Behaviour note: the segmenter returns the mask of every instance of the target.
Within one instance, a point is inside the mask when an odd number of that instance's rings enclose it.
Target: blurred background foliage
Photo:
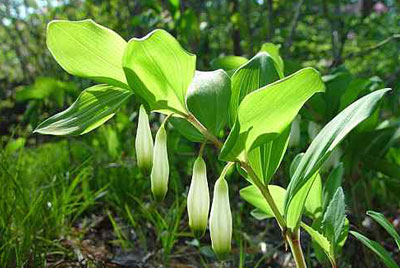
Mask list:
[[[231,56],[253,57],[267,41],[278,45],[285,65],[285,76],[305,66],[316,67],[323,75],[328,91],[311,99],[296,120],[297,131],[292,132],[291,146],[273,183],[287,186],[290,163],[295,155],[304,150],[322,126],[348,105],[361,96],[383,87],[394,88],[374,115],[354,131],[329,160],[322,175],[325,181],[343,163],[343,180],[351,228],[360,228],[371,237],[384,242],[386,248],[395,252],[395,246],[385,242],[387,238],[364,216],[367,209],[381,210],[398,228],[400,224],[399,198],[400,192],[399,104],[400,78],[400,2],[395,0],[278,0],[223,0],[207,1],[185,0],[1,0],[0,5],[0,164],[0,267],[51,267],[58,264],[88,267],[132,267],[153,267],[161,263],[177,267],[183,263],[196,266],[213,267],[215,259],[208,245],[208,238],[199,241],[192,238],[187,227],[185,200],[193,162],[199,148],[172,129],[168,130],[171,173],[170,191],[166,204],[154,204],[151,199],[149,181],[137,169],[134,157],[134,140],[138,104],[133,97],[108,124],[84,136],[63,138],[35,135],[31,132],[42,120],[72,104],[81,90],[91,85],[90,81],[71,76],[60,68],[46,47],[46,24],[53,19],[79,20],[90,18],[120,34],[123,38],[142,37],[155,28],[162,28],[172,33],[186,49],[197,54],[197,70],[214,70],[230,60],[244,62],[244,58],[225,58]],[[251,207],[238,198],[238,190],[245,185],[235,172],[230,181],[235,230],[232,262],[235,267],[291,267],[274,222],[258,222],[250,217]],[[379,267],[379,261],[351,238],[344,251],[340,267]],[[207,147],[205,154],[211,187],[222,168],[221,164],[215,161],[215,150]],[[160,116],[154,113],[151,117],[153,134],[160,124]],[[316,265],[312,250],[306,250],[310,267]]]

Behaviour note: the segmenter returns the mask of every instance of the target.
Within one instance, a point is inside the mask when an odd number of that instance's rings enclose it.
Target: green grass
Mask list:
[[[2,148],[0,158],[0,267],[43,267],[48,259],[76,259],[77,257],[70,248],[65,247],[63,240],[75,236],[73,228],[93,215],[104,215],[112,225],[114,240],[106,242],[126,250],[139,246],[144,251],[154,251],[154,258],[162,263],[168,263],[174,247],[180,236],[191,236],[186,225],[182,227],[181,223],[185,215],[186,199],[184,195],[185,189],[177,170],[172,169],[170,191],[166,203],[156,203],[151,199],[149,179],[140,174],[133,158],[133,143],[131,139],[125,139],[114,126],[104,126],[96,133],[92,133],[84,137],[60,139],[33,147],[24,147],[24,142],[12,140]],[[138,237],[133,241],[126,231],[132,229]],[[80,240],[86,234],[80,234]],[[189,160],[187,167],[191,165]]]

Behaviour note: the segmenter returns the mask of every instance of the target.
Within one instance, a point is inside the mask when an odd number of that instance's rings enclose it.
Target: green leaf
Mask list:
[[[335,260],[334,256],[332,254],[333,248],[332,250],[332,245],[326,237],[322,234],[310,226],[304,223],[301,223],[301,227],[310,235],[313,241],[314,242],[322,249],[327,256],[331,262]]]
[[[367,215],[371,217],[383,227],[394,239],[400,251],[400,236],[396,231],[393,225],[385,218],[383,214],[378,212],[372,211],[367,211]]]
[[[81,93],[76,101],[67,109],[49,118],[40,124],[34,131],[41,134],[60,135],[81,135],[87,133],[101,125],[111,118],[122,104],[133,94],[132,91],[125,89],[107,85],[97,85],[86,89]]]
[[[268,53],[262,52],[256,55],[249,61],[245,64],[239,67],[232,76],[232,95],[230,105],[230,117],[231,125],[233,125],[235,121],[239,105],[246,95],[279,79],[280,78],[275,68],[274,61]]]
[[[329,204],[323,218],[322,224],[322,228],[323,232],[330,242],[334,245],[336,245],[342,232],[345,222],[346,215],[345,212],[345,202],[343,190],[340,186],[336,192]]]
[[[249,203],[251,204],[265,214],[266,217],[270,218],[274,217],[273,212],[267,202],[258,188],[254,185],[250,185],[240,190],[240,196]],[[275,185],[268,185],[269,191],[277,206],[279,211],[282,213],[283,211],[284,198],[286,193],[285,189],[279,186]]]
[[[251,216],[260,221],[263,220],[273,217],[272,215],[269,215],[260,210],[261,209],[256,208],[254,209],[250,212],[250,214]]]
[[[389,253],[378,243],[370,239],[359,233],[354,231],[350,231],[350,233],[376,254],[383,262],[388,268],[399,268],[399,267],[391,257]]]
[[[217,137],[221,130],[225,126],[228,119],[229,106],[229,101],[231,93],[230,78],[223,70],[216,70],[218,71],[204,72],[196,71],[195,76],[189,88],[186,99],[188,110],[210,131]],[[174,127],[185,137],[190,140],[196,142],[202,142],[205,140],[202,134],[185,119],[174,117],[170,119],[170,121]]]
[[[226,124],[228,119],[229,105],[231,94],[231,84],[229,76],[222,70],[215,70],[217,71],[205,72],[197,71],[187,93],[186,101],[189,111],[210,131],[217,136]]]
[[[166,31],[158,29],[153,31],[143,38],[134,38],[130,40],[126,49],[122,62],[123,68],[129,84],[136,94],[145,100],[151,109],[167,114],[175,113],[184,117],[187,113],[185,101],[186,94],[195,72],[196,56],[184,50],[175,38]]]
[[[342,182],[343,173],[344,173],[343,163],[341,163],[333,169],[329,175],[329,176],[326,182],[323,192],[323,210],[325,211],[326,208],[336,192],[339,187],[341,186]]]
[[[235,71],[232,77],[232,96],[230,106],[230,117],[232,126],[235,120],[238,107],[243,98],[251,92],[269,84],[279,79],[279,77],[275,68],[273,59],[267,53],[263,52],[253,57],[252,59]],[[268,184],[280,163],[286,150],[290,132],[287,130],[282,133],[276,140],[270,141],[252,150],[248,155],[249,162],[252,167],[260,179],[266,184]]]
[[[313,141],[300,162],[290,182],[285,203],[285,216],[289,228],[293,229],[297,227],[300,220],[304,204],[295,204],[293,201],[296,195],[304,186],[306,189],[313,184],[307,183],[313,179],[315,174],[333,150],[351,130],[373,113],[379,101],[382,97],[389,89],[383,89],[374,92],[360,99],[345,109],[325,126]],[[302,190],[302,194],[309,191]]]
[[[300,153],[296,155],[292,162],[290,166],[289,171],[290,178],[293,177],[294,174],[300,162],[300,161],[304,155],[304,153]]]
[[[274,63],[280,77],[283,78],[284,74],[284,64],[283,60],[280,55],[279,51],[281,46],[280,45],[276,45],[272,43],[264,43],[261,48],[260,51],[262,51],[266,52],[271,56],[274,61]]]
[[[248,153],[248,159],[251,166],[257,175],[266,186],[271,180],[273,175],[274,175],[280,164],[286,151],[288,145],[290,130],[290,126],[286,130],[275,139],[266,143],[254,149]]]
[[[309,216],[313,219],[318,219],[322,214],[322,181],[320,176],[319,173],[316,177],[308,195],[306,199],[305,205],[305,209]]]
[[[252,149],[278,137],[290,124],[306,101],[314,94],[325,89],[318,72],[311,68],[305,68],[290,76],[252,92],[244,98],[239,107],[238,114],[235,124],[222,149],[220,155],[220,160],[233,161],[238,158],[242,159],[246,158],[246,154]]]
[[[57,61],[69,74],[92,79],[101,83],[105,83],[125,88],[128,88],[125,76],[122,67],[122,58],[127,44],[125,40],[116,33],[111,30],[100,25],[91,20],[74,21],[56,20],[49,23],[47,29],[47,45],[52,55]]]
[[[236,69],[247,62],[248,60],[247,58],[239,56],[225,56],[223,57],[217,58],[212,61],[211,62],[211,67],[214,69],[222,69],[226,71],[230,71],[231,70]]]
[[[340,251],[343,247],[347,239],[349,231],[350,224],[348,219],[346,218],[345,217],[345,222],[338,240],[335,246],[336,247],[336,251]]]

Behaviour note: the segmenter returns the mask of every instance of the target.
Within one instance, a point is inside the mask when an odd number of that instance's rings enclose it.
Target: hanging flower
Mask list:
[[[203,236],[205,232],[207,225],[210,203],[209,191],[208,186],[205,162],[200,155],[194,162],[192,178],[187,200],[187,207],[189,219],[189,225],[193,232],[195,236],[199,238]]]
[[[212,246],[213,250],[218,257],[222,259],[229,253],[231,249],[232,227],[232,218],[229,200],[229,191],[227,182],[222,175],[216,182],[214,188],[213,200],[211,209],[210,218],[210,233],[212,242]]]
[[[155,200],[160,201],[164,199],[168,189],[169,171],[169,167],[167,147],[167,136],[164,124],[162,124],[158,131],[156,135],[153,156],[153,164],[151,174],[151,189]]]
[[[135,145],[137,162],[139,168],[144,174],[148,174],[152,167],[153,153],[153,141],[149,123],[149,119],[145,109],[142,104],[139,110],[139,115],[137,132],[135,141]]]

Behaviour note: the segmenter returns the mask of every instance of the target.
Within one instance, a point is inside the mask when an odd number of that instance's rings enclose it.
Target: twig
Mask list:
[[[303,5],[304,1],[305,0],[299,0],[297,4],[294,17],[292,21],[290,31],[289,36],[286,43],[285,42],[285,47],[288,49],[292,44],[293,39],[297,26],[300,16],[301,6]]]
[[[369,53],[374,50],[378,49],[393,40],[400,39],[400,34],[392,34],[394,35],[390,36],[378,43],[363,50],[356,52],[349,53],[349,54],[344,57],[344,59],[349,59],[351,58],[363,56]]]

